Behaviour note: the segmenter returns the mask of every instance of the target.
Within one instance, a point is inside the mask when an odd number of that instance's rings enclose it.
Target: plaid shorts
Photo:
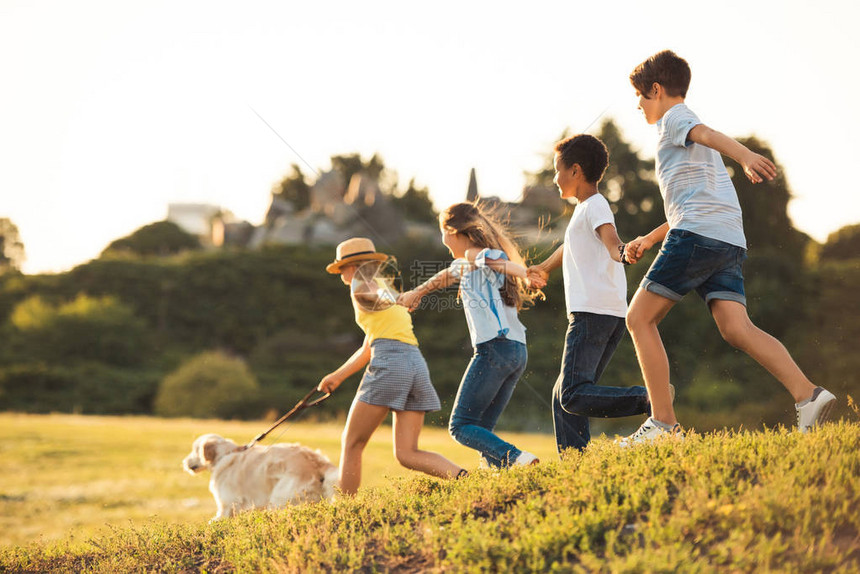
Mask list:
[[[400,341],[389,339],[376,339],[371,344],[371,360],[365,372],[356,395],[356,399],[369,404],[384,406],[396,411],[439,411],[441,406],[437,393],[432,385],[427,364],[418,347]]]

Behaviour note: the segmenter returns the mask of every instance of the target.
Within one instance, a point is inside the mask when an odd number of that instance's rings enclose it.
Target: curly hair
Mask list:
[[[601,140],[593,136],[585,134],[579,134],[558,142],[555,147],[555,151],[566,169],[577,163],[582,170],[586,179],[589,183],[598,183],[602,178],[608,165],[609,155],[607,148]]]

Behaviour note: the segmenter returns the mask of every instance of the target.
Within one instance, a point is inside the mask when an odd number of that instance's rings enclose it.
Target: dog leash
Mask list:
[[[322,402],[331,396],[330,392],[314,399],[310,400],[313,395],[318,392],[316,387],[315,387],[307,394],[288,412],[284,415],[269,428],[264,432],[260,434],[245,446],[241,447],[241,450],[247,450],[266,437],[270,433],[293,415],[302,410],[316,405]]]

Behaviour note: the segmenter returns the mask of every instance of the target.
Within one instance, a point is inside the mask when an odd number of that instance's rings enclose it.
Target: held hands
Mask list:
[[[330,393],[334,392],[342,383],[343,379],[335,373],[330,373],[323,378],[318,385],[317,388],[318,392]]]
[[[424,295],[416,289],[413,289],[402,294],[398,297],[396,303],[407,308],[411,312],[418,308]]]
[[[653,246],[654,242],[650,240],[647,236],[640,236],[635,239],[627,243],[625,247],[624,254],[631,265],[637,263],[644,253]]]
[[[548,280],[549,274],[538,265],[527,267],[527,281],[530,287],[536,289],[541,289],[546,286]]]
[[[772,161],[761,155],[748,150],[748,153],[744,156],[740,162],[747,178],[754,184],[763,182],[765,179],[769,181],[773,180],[777,175],[776,168]]]

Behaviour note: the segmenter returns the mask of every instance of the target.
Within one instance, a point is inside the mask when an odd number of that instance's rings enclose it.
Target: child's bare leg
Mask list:
[[[670,376],[668,358],[657,327],[659,323],[674,305],[674,301],[640,288],[633,297],[626,318],[627,327],[631,334],[651,404],[651,416],[656,420],[666,424],[673,425],[677,422],[669,389]]]
[[[713,300],[710,305],[713,317],[724,339],[733,346],[747,353],[779,380],[792,395],[796,403],[811,397],[815,387],[803,373],[794,361],[784,346],[777,339],[755,326],[748,317],[746,307],[739,302],[724,300]]]
[[[373,405],[355,400],[351,407],[342,438],[342,448],[339,469],[339,480],[341,490],[346,494],[354,494],[360,485],[363,450],[373,433],[383,421],[389,412],[388,407]]]
[[[394,454],[399,463],[407,468],[442,478],[455,478],[462,469],[444,457],[434,452],[418,450],[418,438],[424,422],[425,413],[420,411],[395,411],[393,421]]]

